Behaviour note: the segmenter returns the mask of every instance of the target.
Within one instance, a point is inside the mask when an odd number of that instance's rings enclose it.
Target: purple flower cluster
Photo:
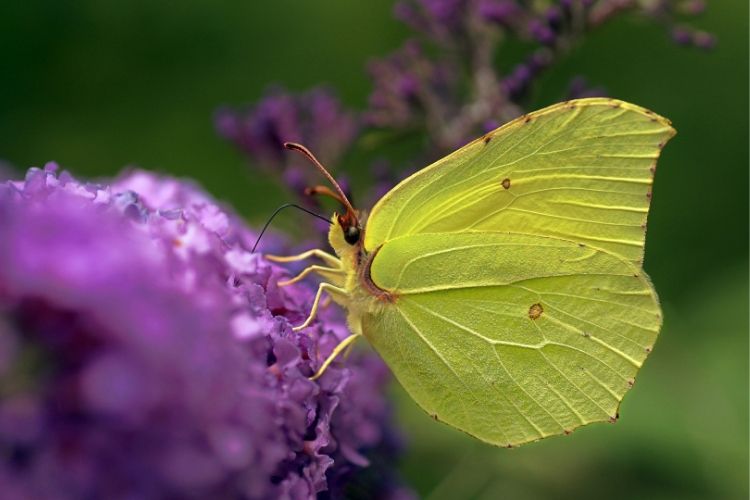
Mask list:
[[[356,138],[358,127],[356,115],[352,112],[345,110],[332,92],[323,88],[317,88],[298,96],[294,96],[279,89],[272,90],[258,105],[244,110],[222,109],[217,112],[215,122],[219,134],[231,142],[250,158],[253,164],[282,176],[285,184],[299,195],[312,183],[319,180],[301,157],[287,153],[282,146],[285,141],[302,143],[314,152],[326,166],[334,168]]]
[[[272,91],[256,105],[243,109],[222,108],[216,112],[215,125],[219,135],[233,144],[246,156],[250,165],[267,174],[274,175],[297,196],[296,201],[317,212],[321,207],[319,199],[308,195],[307,188],[323,183],[322,177],[305,159],[284,149],[283,142],[298,142],[309,148],[329,171],[333,172],[365,127],[407,127],[412,111],[402,102],[418,99],[409,93],[425,86],[424,79],[430,79],[446,98],[450,95],[450,75],[438,67],[421,67],[412,74],[403,75],[407,68],[413,67],[413,60],[423,60],[419,45],[406,45],[403,50],[394,55],[391,61],[373,63],[383,66],[382,77],[383,91],[372,95],[371,100],[379,103],[380,112],[363,114],[344,108],[332,91],[320,87],[300,95],[293,95],[278,89]],[[349,181],[345,175],[336,175],[336,180],[350,199],[361,207],[371,206],[401,178],[384,159],[378,159],[371,164],[369,170],[372,188],[361,198],[354,200],[349,188]],[[326,234],[328,227],[325,222],[315,220],[313,226],[319,236]],[[393,73],[399,77],[391,81],[387,69],[387,65],[395,65]]]
[[[281,498],[342,497],[352,485],[366,484],[370,496],[392,497],[408,495],[396,485],[390,466],[398,446],[383,393],[388,380],[386,367],[372,354],[353,354],[345,364],[334,364],[317,383],[307,379],[347,331],[336,309],[326,309],[310,328],[295,334],[289,325],[305,319],[313,294],[305,285],[286,288],[276,286],[286,272],[248,250],[256,237],[237,217],[192,184],[135,170],[107,185],[81,183],[52,165],[29,170],[24,181],[0,183],[0,490],[3,499],[156,498]]]
[[[550,2],[523,2],[516,0],[400,0],[395,7],[395,15],[418,33],[419,37],[407,42],[411,56],[405,65],[399,52],[370,64],[370,71],[374,84],[367,115],[378,117],[369,124],[394,128],[426,129],[434,156],[443,154],[481,133],[489,122],[501,124],[521,114],[532,85],[543,72],[583,40],[588,32],[620,14],[642,15],[662,24],[671,31],[676,43],[709,49],[715,42],[711,35],[685,26],[681,20],[701,14],[705,5],[699,0],[656,0],[650,3],[631,0],[562,0]],[[497,56],[502,43],[512,37],[531,45],[529,53],[506,73],[501,73],[497,67]],[[434,78],[432,68],[441,68],[440,75],[449,75],[450,85],[446,86],[444,78]],[[571,90],[572,95],[601,95],[602,88],[588,92]],[[580,87],[580,80],[571,87]]]

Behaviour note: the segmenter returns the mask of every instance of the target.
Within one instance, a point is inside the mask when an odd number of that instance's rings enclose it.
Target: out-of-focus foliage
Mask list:
[[[649,224],[645,266],[660,293],[665,313],[665,328],[632,393],[625,399],[618,424],[585,428],[569,436],[514,450],[493,450],[430,420],[405,398],[400,408],[411,435],[411,453],[404,465],[405,475],[422,494],[436,497],[581,498],[747,498],[748,388],[747,352],[748,152],[748,5],[741,2],[715,2],[693,23],[716,35],[718,43],[710,53],[682,48],[660,26],[625,15],[594,31],[541,79],[528,99],[528,110],[556,101],[574,76],[585,73],[590,86],[603,86],[610,95],[637,103],[670,118],[678,131],[659,163]],[[197,178],[217,197],[227,200],[257,223],[287,196],[269,179],[248,181],[244,160],[216,135],[212,118],[219,104],[235,106],[258,100],[274,82],[298,92],[323,83],[337,90],[346,106],[364,109],[372,83],[364,69],[369,59],[387,55],[402,45],[409,31],[392,17],[392,2],[226,2],[219,4],[187,0],[176,5],[138,0],[126,3],[88,0],[73,3],[35,0],[4,4],[0,34],[0,157],[20,168],[55,158],[79,176],[110,176],[129,163]],[[336,166],[353,180],[355,194],[364,191],[372,159],[407,158],[420,144],[395,145],[375,137],[358,145]],[[506,43],[498,63],[506,72],[518,64],[529,48],[522,42]],[[308,225],[287,215],[287,228]]]

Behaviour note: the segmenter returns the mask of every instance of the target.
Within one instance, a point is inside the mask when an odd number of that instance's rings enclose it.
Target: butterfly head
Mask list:
[[[356,213],[352,212],[348,212],[343,215],[335,215],[336,221],[339,226],[345,242],[352,246],[356,245],[359,243],[362,231]]]
[[[334,250],[336,254],[341,260],[349,265],[354,265],[359,262],[364,249],[363,245],[364,241],[363,215],[359,212],[344,212],[343,214],[335,213],[332,215],[328,236],[329,243]]]
[[[287,142],[283,144],[285,148],[298,152],[308,159],[326,178],[333,185],[334,190],[324,186],[316,186],[306,189],[305,193],[309,195],[320,194],[331,197],[339,201],[344,206],[346,210],[345,214],[340,215],[334,214],[332,221],[331,229],[329,233],[329,239],[336,250],[340,248],[335,242],[354,247],[360,243],[362,233],[362,229],[360,223],[358,213],[353,207],[346,195],[334,178],[308,149],[301,145],[296,143]]]

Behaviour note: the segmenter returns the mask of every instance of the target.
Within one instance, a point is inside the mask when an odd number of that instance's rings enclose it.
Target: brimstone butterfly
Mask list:
[[[279,262],[318,257],[326,264],[310,266],[286,285],[314,272],[323,277],[308,320],[295,329],[305,328],[314,319],[323,291],[346,309],[351,333],[322,365],[316,377],[357,337],[364,336],[382,357],[408,393],[431,416],[491,444],[508,447],[571,431],[587,423],[616,420],[620,403],[655,342],[662,321],[657,295],[642,267],[647,217],[656,162],[663,146],[675,133],[669,121],[643,108],[614,99],[592,98],[560,103],[519,118],[478,139],[402,181],[377,203],[368,216],[354,209],[328,173],[318,165],[335,187],[347,213],[333,216],[328,238],[336,256],[316,249],[294,257],[269,257]],[[287,145],[312,157],[300,145]]]

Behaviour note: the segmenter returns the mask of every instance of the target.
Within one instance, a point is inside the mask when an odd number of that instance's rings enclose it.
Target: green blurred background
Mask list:
[[[748,498],[748,6],[746,2],[714,2],[694,24],[719,36],[718,48],[709,53],[677,47],[660,26],[624,17],[597,31],[540,82],[532,109],[559,100],[572,76],[583,74],[614,96],[646,106],[671,119],[679,132],[660,160],[649,224],[646,266],[660,292],[666,321],[659,343],[621,408],[621,419],[615,426],[601,424],[514,450],[489,448],[424,416],[396,386],[393,390],[410,447],[401,465],[404,477],[423,497],[436,498]],[[296,92],[325,82],[337,90],[347,105],[363,109],[371,84],[362,67],[370,58],[385,55],[400,45],[409,32],[391,17],[392,2],[337,2],[284,0],[272,2],[155,2],[147,0],[62,2],[33,0],[24,2],[5,2],[0,12],[0,157],[20,170],[54,159],[80,177],[113,175],[126,164],[197,178],[216,197],[231,203],[253,223],[258,223],[287,196],[268,179],[250,175],[241,156],[215,135],[211,115],[220,104],[236,105],[256,101],[270,84],[279,83]],[[363,185],[354,160],[338,167],[355,177],[355,191]]]

